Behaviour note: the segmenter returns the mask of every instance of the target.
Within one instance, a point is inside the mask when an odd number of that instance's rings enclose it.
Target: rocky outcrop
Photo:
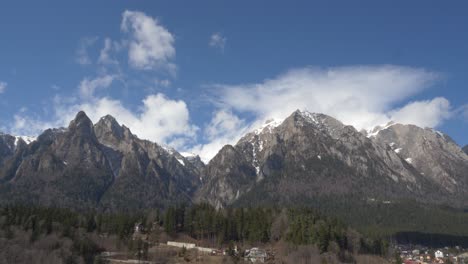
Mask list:
[[[176,151],[146,140],[142,140],[132,134],[126,126],[120,126],[112,116],[104,116],[94,127],[98,139],[105,148],[106,156],[111,162],[115,177],[115,181],[100,201],[100,206],[106,209],[114,209],[127,208],[142,209],[156,207],[163,207],[169,204],[184,203],[190,203],[193,194],[199,183],[198,169]]]
[[[448,136],[439,131],[428,128],[421,128],[414,125],[392,124],[380,130],[372,137],[373,141],[384,147],[388,147],[413,166],[419,173],[419,174],[436,183],[443,191],[462,198],[466,196],[468,188],[468,155]]]
[[[5,161],[0,173],[3,182],[0,187],[0,192],[3,202],[11,202],[36,203],[51,206],[63,206],[75,208],[91,208],[96,206],[103,194],[113,181],[113,176],[110,170],[110,166],[101,149],[93,130],[93,124],[84,112],[79,112],[67,129],[59,130],[47,130],[35,141],[23,148],[17,149],[14,155]],[[6,197],[12,198],[12,200],[6,199]]]

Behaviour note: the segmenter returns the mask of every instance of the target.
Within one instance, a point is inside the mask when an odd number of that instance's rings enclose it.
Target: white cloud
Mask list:
[[[216,32],[218,33],[213,33],[210,38],[209,45],[209,46],[213,47],[218,48],[222,51],[224,51],[225,45],[227,40],[228,39],[221,34],[222,33]]]
[[[69,106],[63,107],[59,110],[60,114],[68,117],[63,122],[67,122],[80,110],[84,110],[93,122],[97,122],[100,117],[109,114],[115,117],[121,124],[125,124],[128,127],[137,135],[141,138],[164,144],[171,144],[173,140],[180,138],[191,139],[195,136],[197,127],[190,124],[189,112],[186,103],[180,100],[173,100],[169,99],[164,95],[159,93],[157,94],[148,96],[142,100],[142,104],[137,112],[133,112],[124,106],[121,101],[108,98],[104,98],[94,99],[89,102]]]
[[[47,128],[67,126],[69,122],[73,119],[77,112],[81,110],[85,111],[91,120],[95,123],[103,116],[109,114],[115,117],[120,123],[125,125],[131,129],[134,134],[143,139],[147,139],[158,143],[167,144],[176,147],[181,147],[181,144],[186,144],[193,141],[196,135],[198,128],[190,123],[190,118],[187,106],[182,100],[171,100],[161,93],[149,95],[143,99],[137,111],[133,111],[123,105],[121,101],[106,97],[100,98],[88,98],[79,102],[76,98],[67,99],[59,97],[55,97],[53,106],[54,118],[51,122],[30,116],[26,113],[21,112],[14,116],[14,124],[11,130],[14,134],[37,135]]]
[[[340,67],[327,69],[313,68],[303,68],[290,71],[273,79],[269,79],[257,84],[227,85],[215,85],[221,91],[218,95],[218,102],[221,107],[254,114],[258,120],[265,120],[269,118],[284,118],[297,109],[306,109],[312,112],[318,112],[331,115],[359,129],[372,127],[389,121],[389,113],[395,105],[407,99],[433,84],[439,75],[422,69],[386,65],[384,66],[368,66]]]
[[[5,91],[7,87],[7,83],[2,81],[0,81],[0,94],[5,92]]]
[[[457,116],[458,114],[461,118],[461,119],[468,122],[468,103],[466,104],[465,104],[460,107],[456,110]]]
[[[234,133],[232,132],[240,127],[245,126],[244,120],[242,120],[235,115],[231,112],[224,110],[217,110],[214,114],[210,122],[206,128],[206,134],[209,139],[213,139],[223,135]]]
[[[399,123],[408,124],[415,124],[422,127],[435,127],[439,126],[442,122],[448,119],[452,116],[452,111],[450,103],[446,98],[438,97],[430,100],[411,102],[407,104],[403,107],[395,110],[393,110],[389,113],[390,119]]]
[[[166,88],[170,86],[171,85],[171,81],[167,79],[157,79],[157,77],[154,81],[154,83],[156,87],[156,88],[161,87]]]
[[[88,53],[88,51],[89,47],[93,46],[95,42],[96,42],[98,38],[96,37],[87,37],[81,39],[78,48],[76,52],[76,57],[75,59],[77,63],[81,65],[85,65],[92,64],[92,61]]]
[[[353,125],[358,129],[365,129],[384,124],[393,119],[399,122],[415,124],[421,126],[438,126],[451,115],[451,108],[449,102],[444,98],[436,98],[432,100],[412,102],[400,108],[395,107],[433,84],[439,78],[438,74],[421,69],[388,65],[382,66],[368,66],[340,67],[327,69],[313,68],[305,68],[293,70],[272,79],[268,79],[260,83],[233,85],[215,85],[217,92],[215,100],[218,109],[213,116],[211,121],[204,131],[208,143],[195,146],[190,151],[197,153],[206,161],[212,158],[223,145],[236,143],[242,135],[252,130],[271,118],[283,119],[297,109],[305,109],[312,112],[324,113],[337,118],[347,124]],[[241,115],[253,116],[253,120],[246,122],[235,115],[233,111]]]
[[[198,153],[204,161],[208,161],[226,144],[235,144],[241,136],[270,118],[285,118],[297,109],[306,109],[313,112],[321,112],[335,117],[347,124],[353,125],[358,129],[384,124],[392,119],[404,123],[411,123],[421,126],[437,126],[452,115],[450,104],[444,97],[425,101],[414,101],[401,106],[415,95],[434,84],[439,75],[422,69],[394,66],[358,66],[356,67],[342,67],[326,69],[310,68],[297,69],[259,83],[234,85],[214,85],[219,90],[214,99],[215,109],[211,118],[202,131],[201,140],[195,144],[198,127],[192,124],[187,106],[184,101],[170,99],[160,93],[150,95],[143,99],[138,109],[126,107],[122,101],[106,97],[100,98],[94,95],[95,90],[109,86],[114,78],[103,76],[93,79],[85,78],[80,85],[80,97],[71,99],[57,98],[54,105],[56,122],[40,122],[35,119],[26,119],[26,113],[20,113],[15,117],[17,131],[34,130],[50,127],[66,126],[79,110],[84,110],[94,122],[108,113],[116,117],[118,121],[127,126],[139,137],[160,143],[169,144],[180,150]],[[241,118],[249,116],[249,120]]]
[[[128,43],[129,47],[128,55],[129,57],[129,63],[132,67],[145,70],[159,68],[166,68],[170,70],[173,70],[175,66],[171,61],[175,55],[174,40],[173,35],[154,18],[148,16],[142,12],[126,10],[123,14],[123,19],[121,25],[121,30],[129,35]]]
[[[112,75],[105,75],[94,79],[85,78],[80,82],[79,87],[80,95],[85,98],[89,98],[94,96],[94,92],[99,88],[105,88],[109,87],[116,77]]]
[[[98,60],[98,63],[103,64],[118,64],[118,62],[116,59],[112,58],[111,54],[110,54],[112,50],[118,50],[120,45],[120,44],[117,43],[112,41],[110,38],[105,38],[104,41],[104,47],[101,49]]]
[[[15,135],[21,135],[36,136],[41,132],[49,128],[54,127],[55,123],[53,122],[46,122],[37,118],[32,117],[21,111],[14,115],[14,119],[12,127],[10,128],[11,132]]]
[[[233,143],[239,140],[241,136],[248,132],[250,128],[243,119],[240,118],[228,110],[219,110],[214,112],[211,121],[204,129],[204,134],[209,143],[196,145],[188,149],[183,149],[193,153],[197,153],[204,162],[208,162],[224,145]]]

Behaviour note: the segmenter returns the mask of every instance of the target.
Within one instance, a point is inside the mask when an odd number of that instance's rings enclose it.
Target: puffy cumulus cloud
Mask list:
[[[135,68],[140,69],[150,69],[161,68],[161,67],[173,70],[175,65],[170,62],[175,55],[174,39],[173,35],[155,19],[141,12],[124,10],[121,26],[121,30],[129,35],[128,44],[129,52],[128,50],[129,64]]]
[[[116,77],[113,75],[105,75],[100,77],[92,79],[91,79],[87,77],[83,79],[80,83],[78,88],[82,97],[87,98],[93,97],[96,90],[100,88],[105,88],[109,87]]]
[[[7,87],[7,83],[2,81],[0,81],[0,94],[5,92],[5,91]]]
[[[99,39],[96,37],[85,37],[80,40],[76,53],[76,57],[75,59],[77,63],[81,65],[85,65],[92,64],[92,61],[88,53],[88,49],[95,44],[95,42]]]
[[[450,103],[446,98],[438,97],[430,100],[411,102],[407,104],[403,107],[395,110],[393,110],[389,113],[390,119],[396,122],[406,124],[415,124],[422,127],[436,127],[440,125],[444,120],[449,119],[452,115],[452,109]]]
[[[213,33],[210,37],[209,46],[220,49],[222,51],[224,51],[225,45],[227,40],[228,39],[221,34],[222,33],[216,32],[218,33]]]
[[[170,145],[174,147],[180,147],[194,140],[198,127],[190,123],[190,118],[187,106],[182,100],[171,100],[161,93],[149,95],[142,100],[139,110],[135,112],[124,106],[121,101],[106,97],[100,98],[91,98],[82,102],[75,99],[66,99],[57,96],[54,100],[54,121],[45,121],[38,118],[31,117],[25,113],[19,113],[15,116],[14,124],[12,130],[15,134],[36,135],[48,128],[55,127],[66,127],[75,116],[78,111],[83,110],[95,124],[102,117],[109,114],[115,117],[121,125],[123,124],[130,128],[134,134],[141,138],[164,144]]]
[[[164,95],[159,93],[154,95],[150,95],[143,99],[139,110],[136,114],[124,107],[120,101],[107,98],[94,99],[92,102],[76,105],[71,113],[73,115],[80,110],[84,110],[94,122],[98,121],[100,117],[109,114],[115,117],[120,123],[124,124],[128,127],[137,135],[141,138],[151,140],[160,143],[169,144],[179,136],[189,138],[193,138],[196,133],[197,127],[190,124],[189,112],[186,103],[180,100],[173,100],[169,99]]]
[[[382,66],[365,66],[341,67],[325,69],[317,68],[303,68],[290,71],[275,78],[266,80],[261,83],[236,85],[215,85],[218,89],[217,100],[221,107],[233,109],[239,112],[253,113],[258,120],[265,120],[269,118],[284,118],[297,109],[306,109],[312,112],[318,112],[331,115],[359,129],[368,128],[388,122],[390,118],[388,112],[392,110],[394,105],[400,103],[430,86],[439,78],[438,74],[422,69],[387,65]]]

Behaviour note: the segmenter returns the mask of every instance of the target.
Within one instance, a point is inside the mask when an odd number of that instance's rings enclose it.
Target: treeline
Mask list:
[[[63,263],[71,264],[84,262],[85,263],[99,263],[96,256],[105,249],[99,247],[88,234],[103,234],[116,235],[122,240],[128,239],[133,232],[134,225],[143,216],[139,215],[113,214],[79,213],[67,209],[57,208],[47,208],[31,206],[17,206],[6,206],[0,209],[0,224],[1,238],[19,243],[24,240],[28,240],[28,244],[21,244],[22,247],[31,246],[31,252],[35,252],[34,243],[39,240],[47,240],[39,242],[47,245],[46,250],[52,251],[57,250],[63,259]],[[61,248],[61,244],[67,241],[71,241],[71,246],[70,250]],[[46,242],[50,236],[49,240],[56,242],[50,243]],[[26,238],[15,236],[29,236]],[[39,245],[41,249],[45,246]],[[9,256],[1,256],[5,258]],[[11,256],[17,258],[19,256]]]
[[[164,232],[170,237],[179,234],[185,234],[195,239],[204,241],[214,246],[220,246],[235,243],[239,245],[246,244],[254,245],[263,243],[283,241],[294,246],[315,245],[321,253],[330,252],[340,257],[343,261],[351,259],[353,255],[364,254],[387,255],[388,244],[385,239],[364,237],[335,218],[325,216],[312,209],[283,209],[266,207],[246,208],[230,208],[218,210],[207,204],[196,204],[189,206],[181,205],[169,207],[165,211],[153,210],[132,214],[112,214],[93,212],[77,212],[66,209],[36,207],[32,206],[7,206],[0,209],[0,226],[3,238],[12,239],[18,229],[27,231],[30,243],[34,243],[38,239],[54,234],[72,241],[71,255],[66,259],[65,263],[78,263],[75,259],[81,258],[86,263],[95,263],[97,254],[104,250],[95,243],[89,234],[99,235],[105,237],[114,236],[129,249],[134,248],[138,249],[151,243],[156,243],[161,241],[145,241],[141,246],[135,245],[132,236],[137,225],[149,235]]]
[[[200,204],[189,207],[181,206],[171,207],[167,209],[163,217],[163,227],[170,234],[185,233],[196,239],[204,239],[214,242],[219,245],[234,242],[263,243],[284,240],[296,245],[316,245],[322,253],[331,251],[343,256],[344,253],[355,254],[364,254],[387,255],[388,241],[380,237],[368,238],[364,237],[335,218],[326,217],[314,210],[306,208],[300,209],[248,208],[230,208],[222,210],[218,210],[207,204]]]
[[[22,206],[7,206],[0,209],[1,229],[8,230],[10,226],[17,226],[21,227],[25,230],[31,230],[31,240],[34,241],[40,234],[49,234],[55,231],[60,233],[66,237],[73,237],[75,232],[81,229],[89,233],[96,231],[100,233],[116,234],[121,238],[127,238],[132,234],[135,223],[144,218],[144,214],[106,214],[91,212],[85,213],[81,213],[61,208],[48,208],[32,206]]]

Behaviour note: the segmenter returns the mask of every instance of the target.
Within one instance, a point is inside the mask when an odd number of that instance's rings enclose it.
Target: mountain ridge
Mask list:
[[[376,197],[380,196],[384,199],[395,198],[417,198],[422,201],[428,199],[422,190],[428,190],[437,193],[437,186],[426,178],[421,176],[415,168],[389,148],[379,145],[352,127],[324,114],[316,114],[297,110],[280,124],[273,126],[266,126],[260,131],[251,132],[239,140],[237,144],[221,150],[207,165],[206,178],[212,182],[202,185],[197,197],[218,206],[232,205],[243,193],[261,193],[264,197],[277,196],[268,198],[276,202],[289,199],[296,200],[293,196],[305,196],[305,200],[314,199],[316,195],[356,195],[363,192],[367,192]],[[368,179],[375,182],[374,187],[370,187],[364,182]],[[433,197],[429,199],[436,203],[439,198]],[[229,156],[235,157],[236,161],[230,162]],[[237,177],[231,177],[234,170]],[[250,179],[250,183],[245,183],[245,179]],[[232,183],[239,178],[243,180]],[[239,158],[241,152],[244,159]],[[406,193],[405,188],[411,189]],[[370,175],[381,175],[376,177]]]
[[[25,142],[22,137],[0,134],[0,203],[32,201],[43,205],[77,208],[96,208],[102,210],[139,210],[156,207],[161,208],[178,203],[207,202],[219,208],[241,204],[268,204],[303,205],[326,196],[351,197],[364,200],[394,201],[408,199],[429,204],[446,204],[457,207],[466,207],[468,181],[467,176],[468,156],[450,137],[435,130],[415,126],[392,123],[367,131],[359,131],[328,115],[297,110],[283,120],[270,120],[260,127],[244,135],[236,144],[224,146],[206,165],[195,155],[178,152],[174,149],[151,141],[140,139],[125,125],[120,125],[114,117],[106,114],[94,125],[84,112],[79,111],[67,128],[48,129],[31,142]]]

